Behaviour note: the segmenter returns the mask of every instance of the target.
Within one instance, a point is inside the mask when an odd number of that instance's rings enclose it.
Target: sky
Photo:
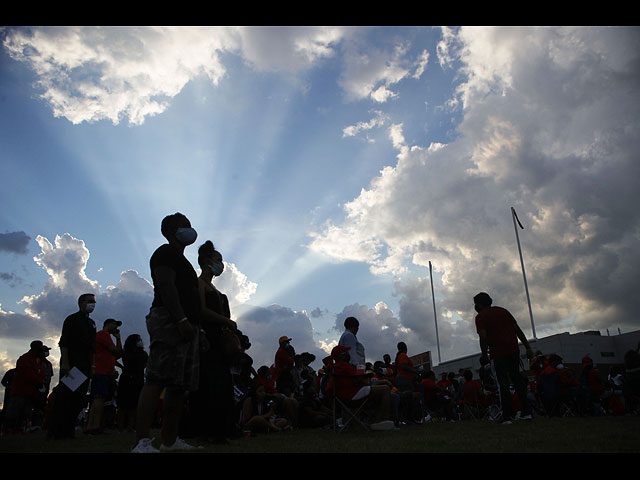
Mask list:
[[[435,364],[479,352],[472,296],[483,290],[512,312],[528,338],[533,336],[511,207],[524,227],[518,229],[537,337],[590,330],[626,332],[640,328],[640,248],[640,130],[640,30],[635,27],[378,27],[3,27],[0,34],[0,364],[6,372],[37,338],[52,348],[51,359],[57,372],[60,330],[65,317],[77,310],[77,296],[90,291],[98,296],[93,317],[99,328],[107,317],[123,320],[122,337],[141,333],[148,348],[145,320],[153,295],[148,258],[165,241],[160,232],[161,218],[178,211],[188,216],[199,237],[184,253],[197,270],[197,247],[210,239],[224,256],[225,272],[213,283],[230,297],[232,316],[250,339],[254,367],[272,364],[280,335],[290,336],[296,351],[316,354],[316,368],[340,337],[347,315],[360,319],[359,337],[371,362],[396,353],[397,342],[406,342],[410,356],[430,350]]]

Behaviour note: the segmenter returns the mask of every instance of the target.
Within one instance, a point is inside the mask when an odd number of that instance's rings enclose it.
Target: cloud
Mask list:
[[[227,70],[222,60],[225,54],[242,55],[246,63],[256,70],[292,72],[307,68],[322,59],[333,55],[333,45],[341,39],[341,28],[292,28],[170,27],[103,27],[15,28],[8,28],[4,46],[10,56],[29,65],[37,77],[36,84],[42,92],[41,96],[51,107],[55,116],[66,118],[74,124],[107,120],[116,125],[125,120],[134,125],[141,125],[148,117],[163,113],[168,107],[171,99],[179,93],[189,81],[204,74],[215,86],[225,77]]]
[[[295,311],[288,307],[275,304],[267,307],[247,306],[237,320],[238,328],[249,337],[252,345],[247,353],[254,359],[254,368],[264,365],[271,366],[274,362],[276,352],[279,346],[278,339],[282,336],[288,336],[293,339],[291,343],[297,353],[309,352],[316,356],[315,364],[321,365],[321,359],[328,355],[323,351],[313,338],[313,328],[308,314],[304,311]]]
[[[14,232],[0,233],[0,251],[2,251],[19,254],[24,254],[28,252],[27,248],[31,238],[23,231],[18,231]]]
[[[153,299],[153,285],[134,270],[123,271],[117,284],[101,288],[98,282],[87,277],[86,269],[90,256],[89,249],[82,240],[67,233],[56,236],[53,243],[43,236],[37,236],[36,240],[41,249],[40,254],[34,257],[34,261],[47,272],[49,277],[41,292],[23,297],[21,302],[24,306],[24,313],[17,313],[0,309],[0,337],[6,339],[22,339],[26,346],[33,339],[41,339],[52,347],[56,347],[64,319],[78,310],[77,299],[82,293],[94,293],[96,297],[96,309],[92,315],[99,329],[106,318],[115,318],[124,322],[121,328],[123,339],[127,336],[135,333],[147,338],[146,317]],[[240,306],[250,299],[256,288],[256,284],[250,281],[232,264],[227,263],[227,267],[218,286],[228,295],[231,305]]]
[[[199,75],[205,75],[216,85],[227,73],[219,58],[220,52],[237,49],[237,39],[229,29],[185,28],[163,28],[77,27],[73,28],[12,28],[8,30],[4,45],[11,57],[27,63],[37,75],[37,85],[42,91],[42,98],[50,104],[56,117],[64,117],[75,124],[104,120],[117,124],[124,119],[133,124],[142,124],[145,118],[162,112],[168,107],[168,100],[179,92],[190,80]]]
[[[254,27],[237,29],[240,50],[245,61],[255,69],[261,71],[296,72],[310,67],[320,60],[333,57],[336,53],[335,48],[341,41],[345,33],[344,29],[332,27],[291,27],[285,28],[263,27]]]
[[[343,137],[353,137],[357,136],[362,132],[366,132],[374,128],[383,126],[388,119],[384,112],[379,111],[375,111],[371,113],[375,114],[374,115],[369,122],[359,122],[354,125],[350,125],[344,128],[343,129]]]
[[[400,123],[389,129],[390,139],[398,152],[396,165],[384,168],[356,198],[344,204],[345,218],[327,222],[322,230],[311,235],[310,248],[340,261],[357,261],[369,264],[373,273],[393,273],[404,282],[396,289],[402,306],[398,316],[399,325],[417,334],[420,339],[433,345],[433,333],[418,324],[420,317],[433,324],[426,299],[419,300],[415,293],[424,288],[424,280],[402,276],[407,269],[425,268],[431,260],[437,273],[438,314],[443,319],[441,346],[468,345],[476,352],[471,297],[481,289],[491,292],[496,302],[512,310],[525,330],[530,331],[526,300],[510,210],[513,205],[526,229],[520,232],[538,334],[612,327],[638,328],[639,297],[634,293],[640,283],[640,254],[636,253],[640,229],[639,196],[640,167],[637,161],[640,135],[637,108],[640,98],[638,86],[640,33],[634,28],[464,28],[457,31],[446,29],[438,52],[442,65],[459,66],[463,79],[452,102],[464,110],[456,139],[449,144],[407,145]]]
[[[376,102],[383,103],[399,94],[391,89],[406,78],[419,78],[423,72],[429,56],[423,51],[416,61],[409,56],[409,45],[398,41],[391,47],[382,48],[373,46],[367,40],[350,38],[351,42],[345,42],[343,46],[344,62],[345,66],[339,80],[339,84],[345,93],[347,100],[354,101],[370,98]],[[415,73],[411,74],[411,69],[415,69]]]

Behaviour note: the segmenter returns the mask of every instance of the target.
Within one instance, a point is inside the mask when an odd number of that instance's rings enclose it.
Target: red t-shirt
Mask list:
[[[18,397],[26,397],[33,398],[37,396],[39,387],[45,382],[45,375],[42,361],[31,351],[20,356],[17,362],[10,395]]]
[[[97,375],[111,375],[115,369],[116,357],[108,350],[108,346],[115,346],[110,334],[104,330],[100,330],[96,334],[95,373]]]
[[[421,382],[423,386],[424,398],[426,402],[430,402],[432,400],[436,398],[435,387],[437,386],[435,381],[430,378],[424,378]]]
[[[411,371],[405,369],[408,368],[413,369],[413,364],[411,360],[406,353],[402,352],[398,354],[396,362],[397,366],[397,375],[412,379],[416,375]]]
[[[277,380],[277,379],[285,368],[288,367],[293,366],[293,360],[290,354],[283,348],[280,346],[276,352],[275,358],[275,362],[274,379]]]
[[[490,357],[494,359],[503,356],[519,353],[518,341],[515,328],[516,321],[509,311],[501,307],[493,306],[484,309],[476,316],[475,321],[477,331],[485,330],[487,334],[487,339]]]
[[[355,378],[359,375],[356,367],[348,362],[335,362],[333,369],[334,388],[337,396],[344,399],[352,399],[355,395],[362,387],[362,385],[356,385]]]
[[[474,379],[469,381],[465,381],[461,387],[462,399],[465,403],[472,405],[482,403],[484,396],[482,386],[477,380]]]

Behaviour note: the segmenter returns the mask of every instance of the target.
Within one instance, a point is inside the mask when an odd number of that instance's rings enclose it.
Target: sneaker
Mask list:
[[[152,443],[154,439],[142,438],[132,450],[131,453],[158,453],[161,451],[153,447]]]
[[[187,443],[178,437],[177,437],[175,442],[171,446],[167,446],[161,443],[160,450],[162,452],[182,451],[195,450],[203,447],[200,446],[193,446]]]
[[[430,414],[426,414],[428,415],[424,417],[423,422],[423,423],[427,423],[431,422],[432,418]]]
[[[529,420],[533,419],[532,415],[530,414],[522,416],[521,415],[520,420]]]
[[[500,422],[501,425],[511,425],[512,423],[513,422],[509,419],[505,419]]]

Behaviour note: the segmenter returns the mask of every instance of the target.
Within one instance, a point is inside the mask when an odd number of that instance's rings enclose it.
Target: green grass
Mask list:
[[[607,416],[591,418],[536,418],[530,421],[515,422],[511,425],[500,425],[485,421],[465,421],[453,423],[433,423],[403,427],[399,430],[367,432],[357,430],[337,434],[330,430],[314,429],[263,435],[236,439],[227,445],[206,445],[197,453],[552,453],[640,453],[640,416],[629,416],[617,417]],[[43,433],[8,436],[0,438],[0,453],[128,453],[135,442],[134,435],[114,432],[96,436],[80,435],[74,440],[47,441]],[[158,440],[160,432],[154,432]]]

